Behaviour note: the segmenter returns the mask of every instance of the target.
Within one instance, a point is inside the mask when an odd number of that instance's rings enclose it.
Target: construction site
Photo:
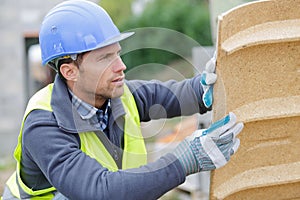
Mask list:
[[[210,124],[217,121],[230,112],[234,112],[237,116],[238,120],[244,123],[244,130],[239,134],[240,144],[239,150],[224,167],[210,172],[202,172],[188,176],[184,183],[163,196],[161,200],[175,199],[184,200],[251,200],[270,199],[275,200],[300,199],[300,39],[300,0],[268,0],[254,1],[232,0],[209,0],[211,30],[214,46],[194,47],[190,49],[191,56],[187,59],[194,67],[180,68],[178,62],[155,75],[141,74],[137,71],[128,71],[127,77],[143,76],[147,79],[179,79],[186,77],[185,73],[196,75],[204,70],[205,65],[214,54],[216,58],[216,73],[218,78],[213,91],[213,103],[212,110],[204,115],[197,114],[190,116],[167,120],[155,120],[142,124],[143,135],[148,139],[147,146],[149,153],[148,161],[155,160],[165,153],[173,150],[179,142],[199,128],[208,128]],[[39,25],[47,11],[62,0],[41,1],[33,0],[22,2],[15,0],[3,0],[1,4],[0,34],[1,38],[1,89],[0,100],[1,104],[0,135],[0,197],[6,181],[15,169],[13,154],[18,140],[19,130],[23,115],[28,99],[41,87],[53,81],[55,72],[41,66],[40,52],[38,41]]]

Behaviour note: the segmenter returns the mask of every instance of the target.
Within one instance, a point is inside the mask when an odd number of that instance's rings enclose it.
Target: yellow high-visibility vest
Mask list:
[[[122,103],[126,111],[124,129],[124,146],[122,162],[122,169],[126,169],[138,167],[147,163],[147,156],[146,149],[140,127],[139,114],[133,97],[126,84],[124,88],[124,93],[121,98]],[[30,100],[27,106],[23,119],[18,139],[18,143],[14,153],[15,158],[17,161],[17,166],[16,170],[6,183],[12,194],[21,200],[19,187],[22,191],[22,193],[27,193],[31,200],[38,199],[53,199],[53,193],[56,189],[52,187],[40,190],[33,190],[25,185],[21,179],[20,174],[22,147],[22,135],[24,122],[29,113],[34,110],[39,109],[50,111],[52,111],[51,102],[52,91],[53,89],[53,84],[50,84],[35,94]],[[114,160],[101,141],[99,139],[95,132],[83,132],[79,134],[81,146],[81,150],[85,153],[99,162],[103,166],[107,168],[111,171],[117,171],[118,168]]]

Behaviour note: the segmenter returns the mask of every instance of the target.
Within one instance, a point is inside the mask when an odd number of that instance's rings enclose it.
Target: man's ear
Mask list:
[[[65,63],[60,66],[60,72],[63,77],[67,80],[72,81],[77,81],[77,79],[79,71],[77,66],[72,63]]]

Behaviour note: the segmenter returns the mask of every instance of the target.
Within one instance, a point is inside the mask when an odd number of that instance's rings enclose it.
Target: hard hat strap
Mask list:
[[[51,68],[53,68],[56,72],[58,71],[58,67],[59,61],[67,59],[73,59],[71,60],[76,61],[78,56],[78,54],[74,54],[70,55],[66,55],[61,57],[59,57],[53,60],[48,63]]]

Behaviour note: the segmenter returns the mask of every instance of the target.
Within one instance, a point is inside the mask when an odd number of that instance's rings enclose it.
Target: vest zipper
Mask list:
[[[108,138],[104,132],[100,131],[95,131],[96,135],[105,147],[106,149],[110,154],[114,160],[120,170],[122,167],[122,159],[119,158],[122,158],[122,150],[111,142]]]

